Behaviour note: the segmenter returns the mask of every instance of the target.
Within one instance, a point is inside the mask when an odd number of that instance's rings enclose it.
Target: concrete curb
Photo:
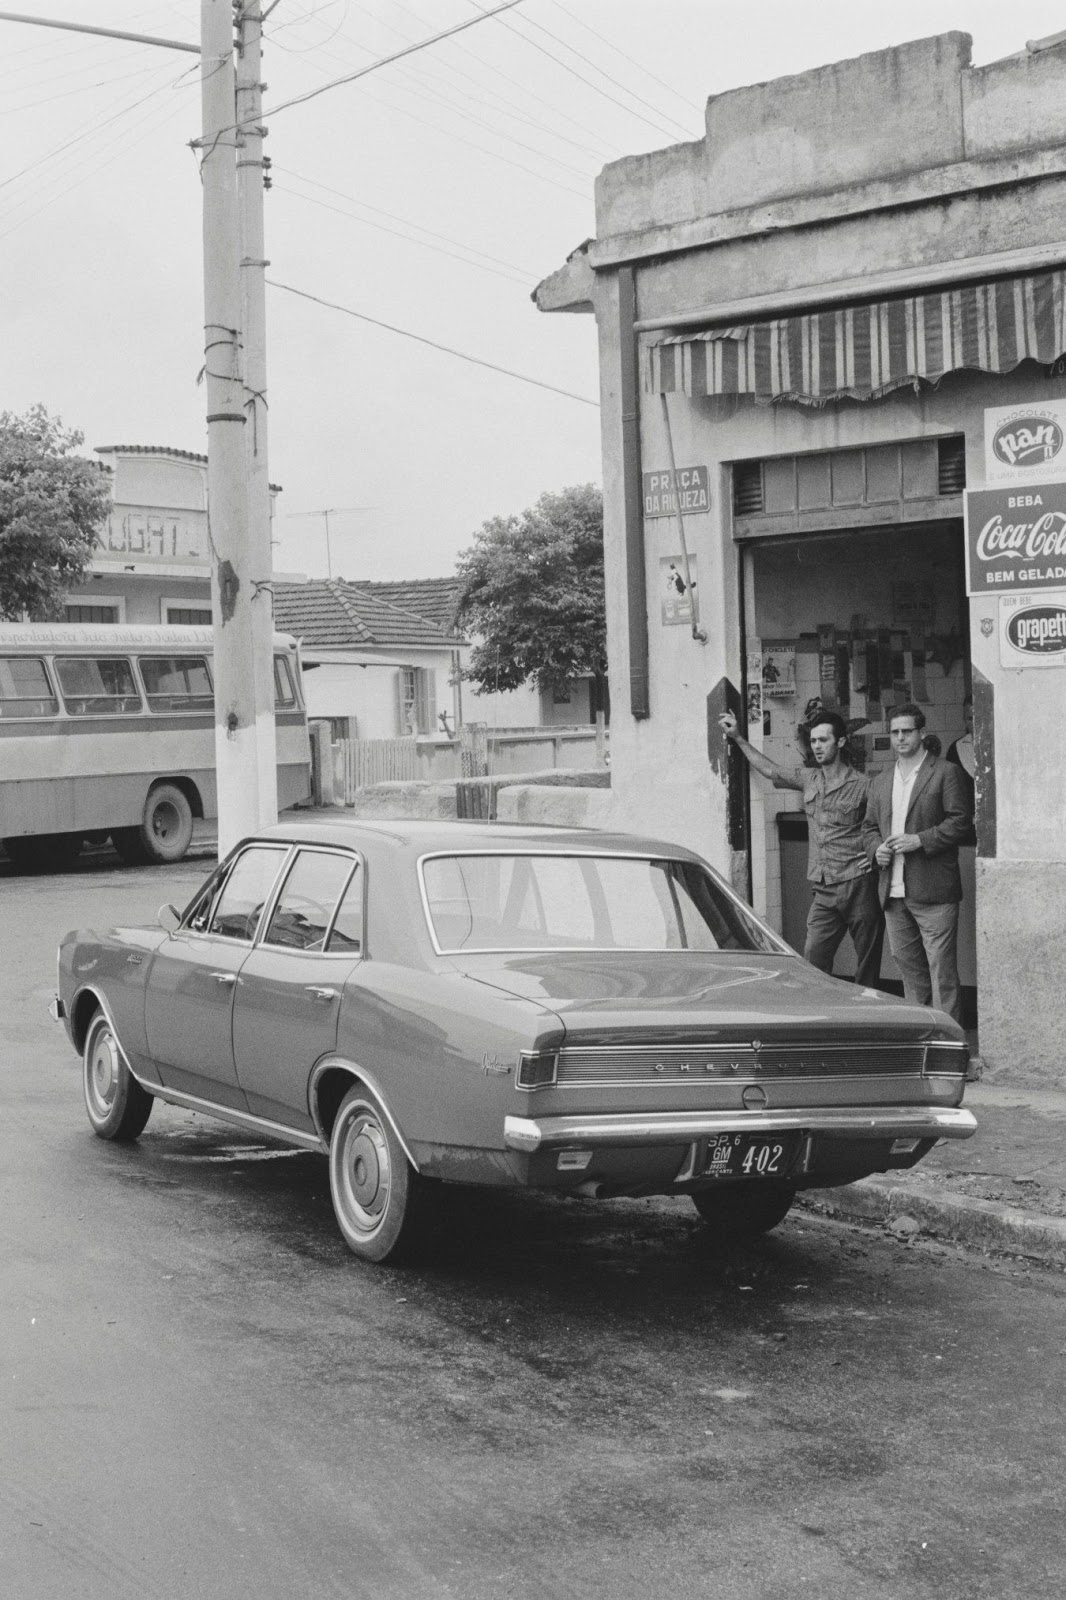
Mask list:
[[[802,1191],[797,1200],[802,1206],[819,1213],[848,1220],[877,1223],[911,1234],[922,1233],[991,1253],[1018,1255],[1066,1271],[1066,1219],[1030,1213],[1000,1203],[964,1196],[939,1194],[922,1185],[900,1183],[891,1179],[874,1177],[838,1189]]]

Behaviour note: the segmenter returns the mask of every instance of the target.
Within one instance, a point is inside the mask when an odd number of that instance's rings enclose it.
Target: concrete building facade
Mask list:
[[[945,747],[963,731],[963,698],[975,703],[977,842],[967,858],[962,980],[975,992],[985,1062],[1041,1082],[1062,1081],[1064,1004],[1053,954],[1066,933],[1066,651],[1037,660],[1006,646],[1009,606],[1030,596],[1066,613],[1066,566],[1007,563],[999,588],[967,568],[964,494],[992,481],[990,443],[998,417],[1044,418],[1054,449],[1024,465],[1003,514],[1021,524],[1045,481],[1066,476],[1060,416],[1066,391],[1066,48],[1051,44],[975,69],[968,35],[951,33],[709,99],[704,139],[609,165],[596,184],[597,235],[535,292],[540,310],[594,312],[599,334],[612,726],[612,819],[697,846],[787,932],[796,817],[721,741],[717,714],[733,708],[774,760],[795,762],[795,728],[815,694],[855,722],[868,771],[887,764],[890,707],[915,697]]]

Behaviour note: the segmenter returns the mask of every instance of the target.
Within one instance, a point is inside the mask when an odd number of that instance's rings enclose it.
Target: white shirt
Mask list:
[[[904,778],[898,761],[895,767],[892,796],[891,836],[904,833],[914,780],[926,756],[923,751],[923,756]],[[905,896],[904,873],[904,853],[893,854],[889,897],[901,898]]]

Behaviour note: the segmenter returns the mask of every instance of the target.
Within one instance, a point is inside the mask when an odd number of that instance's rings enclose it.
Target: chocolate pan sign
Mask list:
[[[1057,480],[1020,486],[969,490],[965,497],[967,591],[971,595],[1066,588],[1066,482]]]

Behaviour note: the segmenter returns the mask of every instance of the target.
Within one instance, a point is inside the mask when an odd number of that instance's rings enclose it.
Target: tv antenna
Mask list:
[[[368,512],[380,509],[376,506],[355,506],[343,508],[324,508],[293,513],[285,513],[287,518],[322,517],[324,522],[327,562],[327,577],[332,580],[332,570],[330,517]]]

